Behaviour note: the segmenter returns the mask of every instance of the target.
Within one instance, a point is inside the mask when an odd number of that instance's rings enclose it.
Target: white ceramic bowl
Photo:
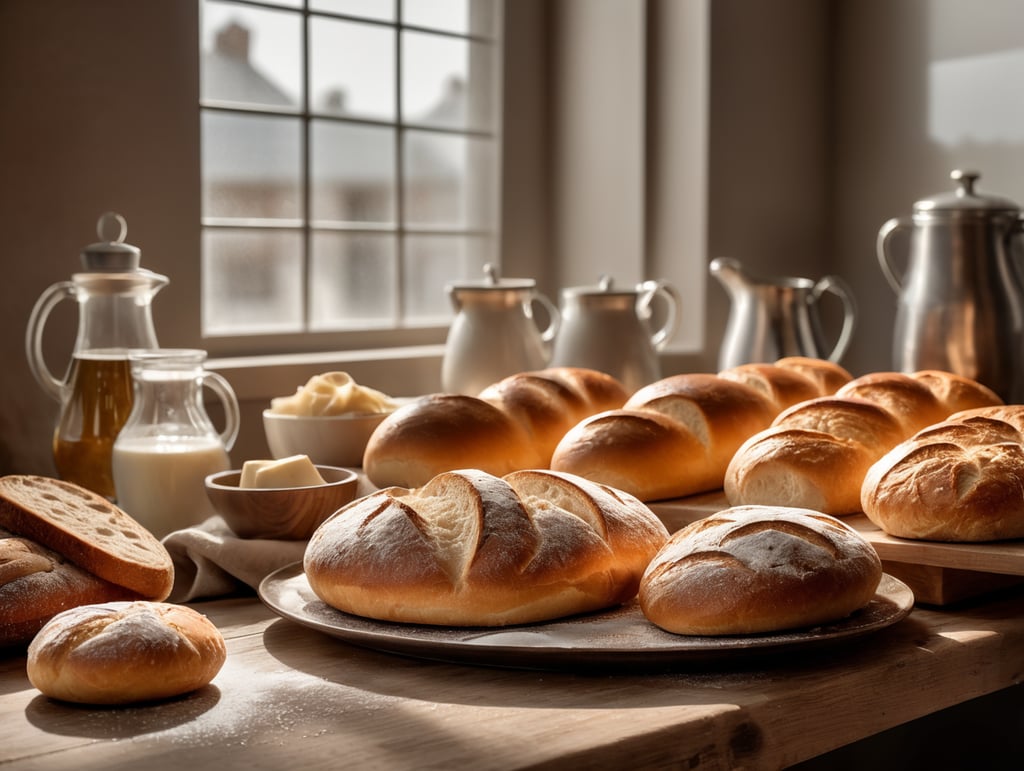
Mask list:
[[[272,455],[276,460],[298,454],[306,454],[314,464],[347,467],[358,467],[362,465],[364,451],[371,434],[389,413],[371,414],[347,414],[332,416],[302,416],[273,413],[268,409],[263,411],[263,421],[266,439]]]

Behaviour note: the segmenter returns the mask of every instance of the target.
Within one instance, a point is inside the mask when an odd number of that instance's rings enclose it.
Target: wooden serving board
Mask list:
[[[933,605],[945,605],[1024,583],[1024,540],[987,543],[945,543],[908,540],[887,535],[861,513],[841,518],[860,532],[875,548],[882,560],[884,571],[910,585],[918,602]],[[727,508],[729,504],[722,490],[690,497],[647,503],[672,532],[692,522]]]

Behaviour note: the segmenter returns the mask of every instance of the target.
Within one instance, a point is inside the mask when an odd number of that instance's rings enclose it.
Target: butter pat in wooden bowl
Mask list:
[[[285,458],[297,454],[307,454],[316,464],[357,467],[362,465],[364,451],[370,436],[385,417],[395,410],[400,402],[378,391],[358,384],[345,372],[330,372],[313,377],[293,395],[271,399],[271,408],[263,411],[264,432],[273,458]]]
[[[274,461],[248,461],[243,468],[210,474],[205,480],[207,495],[216,510],[235,534],[242,538],[293,540],[307,540],[320,524],[337,510],[354,499],[357,491],[358,476],[350,469],[324,465],[313,465],[308,456],[298,455]]]

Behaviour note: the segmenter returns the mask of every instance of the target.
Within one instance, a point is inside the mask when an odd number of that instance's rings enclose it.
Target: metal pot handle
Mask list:
[[[881,228],[878,234],[876,244],[876,252],[878,261],[885,276],[891,286],[897,293],[902,291],[902,279],[895,270],[890,257],[888,245],[891,238],[897,231],[911,227],[913,223],[911,217],[900,217],[888,220]]]
[[[847,284],[840,278],[834,275],[829,275],[818,281],[813,290],[812,295],[816,304],[824,292],[830,292],[838,296],[843,303],[844,313],[844,322],[837,341],[828,357],[828,361],[839,362],[845,353],[851,341],[858,314],[857,306],[852,292]]]

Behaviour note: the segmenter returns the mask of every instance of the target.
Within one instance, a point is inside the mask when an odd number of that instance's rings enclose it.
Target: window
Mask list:
[[[482,276],[483,264],[497,261],[500,139],[500,0],[201,0],[200,104],[202,191],[202,334],[209,339],[300,334],[334,346],[365,339],[368,332],[446,327],[451,316],[443,286],[453,279]]]

